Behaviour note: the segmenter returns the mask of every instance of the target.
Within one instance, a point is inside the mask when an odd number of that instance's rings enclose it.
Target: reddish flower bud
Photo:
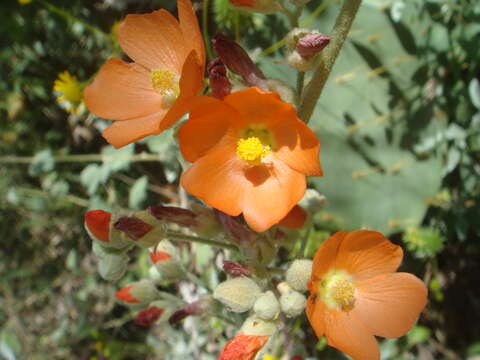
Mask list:
[[[326,35],[318,33],[311,33],[306,35],[299,39],[296,45],[296,49],[299,54],[303,57],[308,58],[313,56],[318,53],[322,50],[328,45],[332,38]]]
[[[146,308],[142,310],[135,316],[134,321],[137,325],[145,327],[148,327],[155,323],[160,317],[164,311],[164,310],[155,306],[151,306]]]
[[[171,255],[165,252],[163,252],[159,250],[155,250],[150,252],[150,258],[153,264],[155,264],[158,262],[168,260],[172,257]]]
[[[296,205],[290,210],[290,211],[278,224],[278,225],[293,229],[301,229],[304,225],[307,217],[307,213],[300,206]]]
[[[172,222],[182,226],[190,227],[196,225],[196,219],[197,215],[191,211],[187,209],[177,207],[169,206],[162,206],[151,206],[146,210],[158,220],[168,222]]]
[[[233,237],[240,244],[250,243],[254,242],[254,234],[248,230],[239,222],[233,217],[222,212],[216,209],[215,211],[217,218],[224,228],[227,234]]]
[[[256,66],[247,53],[239,44],[232,40],[222,33],[217,33],[212,40],[213,45],[222,62],[233,72],[241,76],[248,85],[253,86],[257,86],[263,89],[268,89],[265,77],[258,67]]]
[[[140,303],[141,301],[134,297],[130,292],[134,285],[130,285],[126,287],[125,287],[120,290],[116,292],[115,296],[119,299],[125,302],[134,304],[136,303]]]
[[[109,236],[110,230],[110,222],[112,217],[112,213],[101,210],[92,210],[85,213],[84,218],[85,226],[90,235],[103,242],[109,242],[110,240]]]
[[[141,280],[121,289],[122,290],[117,291],[115,295],[118,299],[131,304],[148,303],[154,300],[157,295],[157,290],[153,282],[149,280]]]
[[[207,71],[212,92],[212,96],[217,98],[222,99],[230,93],[232,89],[232,85],[226,75],[226,68],[220,58],[215,58],[208,63],[207,67]]]
[[[239,334],[229,341],[226,344],[217,360],[250,360],[254,359],[257,354],[261,349],[265,345],[269,338],[269,336],[260,336]]]
[[[245,276],[249,277],[252,273],[248,266],[245,265],[239,262],[224,260],[223,263],[223,268],[226,273],[234,277]]]
[[[153,226],[136,217],[122,217],[115,222],[114,227],[115,229],[123,232],[128,235],[129,238],[136,241],[143,237],[149,232],[153,229]]]
[[[187,317],[193,315],[198,315],[204,312],[209,305],[210,301],[204,298],[205,299],[200,299],[187,305],[184,307],[179,309],[172,314],[168,320],[170,325],[175,324],[183,320]]]

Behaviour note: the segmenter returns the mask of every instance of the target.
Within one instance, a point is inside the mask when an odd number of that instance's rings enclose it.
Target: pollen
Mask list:
[[[163,96],[164,96],[163,103],[164,107],[170,107],[175,101],[178,96],[180,91],[179,86],[179,80],[178,76],[170,70],[166,69],[157,69],[151,71],[151,79],[152,85],[156,92]]]
[[[322,300],[328,307],[338,309],[338,310],[349,311],[353,309],[355,302],[355,286],[350,276],[346,273],[342,271],[335,271],[325,276],[319,283],[317,289],[318,293]]]
[[[241,138],[237,143],[237,156],[241,159],[247,162],[251,165],[260,165],[263,158],[269,154],[270,154],[271,150],[270,146],[262,143],[258,137],[249,137],[247,138]]]

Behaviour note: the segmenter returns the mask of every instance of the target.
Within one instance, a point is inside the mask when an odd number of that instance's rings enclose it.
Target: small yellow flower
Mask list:
[[[57,101],[64,109],[70,113],[79,113],[79,106],[82,102],[82,89],[80,84],[76,77],[71,75],[68,71],[64,71],[57,76],[59,77],[55,80],[53,89],[57,97]]]
[[[32,2],[32,0],[18,0],[18,3],[22,5],[26,5]]]

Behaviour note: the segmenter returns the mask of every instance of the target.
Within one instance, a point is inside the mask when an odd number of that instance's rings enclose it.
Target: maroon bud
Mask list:
[[[151,306],[146,308],[142,310],[135,316],[134,321],[137,325],[145,327],[149,327],[150,326],[158,320],[164,311],[164,310],[155,306]]]
[[[205,310],[207,303],[204,299],[201,299],[189,304],[184,307],[179,309],[172,314],[168,320],[170,325],[176,324],[191,315],[196,315],[200,314],[205,311]]]
[[[235,218],[220,211],[215,209],[215,211],[217,218],[224,228],[228,235],[232,236],[239,244],[246,243],[250,243],[254,242],[254,235],[248,230],[239,222]]]
[[[217,33],[212,40],[213,45],[222,62],[233,72],[241,76],[248,85],[253,86],[257,86],[263,89],[267,89],[266,78],[260,70],[251,59],[245,50],[237,43],[221,33]]]
[[[296,50],[302,57],[307,58],[311,57],[318,53],[322,50],[328,45],[332,38],[326,35],[318,33],[311,33],[306,35],[299,39],[296,45]]]
[[[196,219],[197,215],[191,211],[187,209],[177,207],[169,206],[150,206],[147,210],[152,216],[161,221],[172,222],[177,224],[181,226],[189,227],[197,225]]]
[[[222,99],[226,96],[231,93],[232,86],[226,74],[226,68],[220,58],[215,58],[208,63],[207,68],[208,75],[211,89],[212,89],[212,95],[217,98]]]
[[[143,237],[149,232],[153,229],[153,226],[136,217],[123,217],[119,219],[113,224],[115,229],[123,232],[129,236],[133,240],[138,240]]]
[[[226,273],[234,277],[245,276],[249,277],[252,273],[248,266],[245,265],[239,262],[224,260],[223,263],[223,268]]]

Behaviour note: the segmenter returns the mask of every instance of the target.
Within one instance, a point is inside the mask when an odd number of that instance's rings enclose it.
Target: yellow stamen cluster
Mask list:
[[[63,71],[65,72],[59,74],[57,79],[55,80],[53,90],[58,95],[57,100],[58,103],[65,107],[66,110],[73,113],[77,112],[78,106],[82,101],[82,90],[81,86],[76,77],[71,75],[68,71]]]
[[[251,165],[261,165],[261,160],[271,152],[271,149],[269,145],[264,145],[258,137],[252,136],[254,137],[242,138],[237,142],[237,156],[241,159],[247,162]]]
[[[349,311],[353,309],[355,302],[355,289],[354,284],[351,278],[347,273],[340,271],[335,271],[326,275],[320,282],[317,288],[318,293],[322,300],[328,307],[338,309],[338,310]]]
[[[161,95],[164,96],[164,106],[167,107],[171,106],[178,96],[180,91],[179,86],[179,81],[178,77],[175,73],[170,70],[166,69],[157,69],[151,71],[151,80],[153,88]]]

